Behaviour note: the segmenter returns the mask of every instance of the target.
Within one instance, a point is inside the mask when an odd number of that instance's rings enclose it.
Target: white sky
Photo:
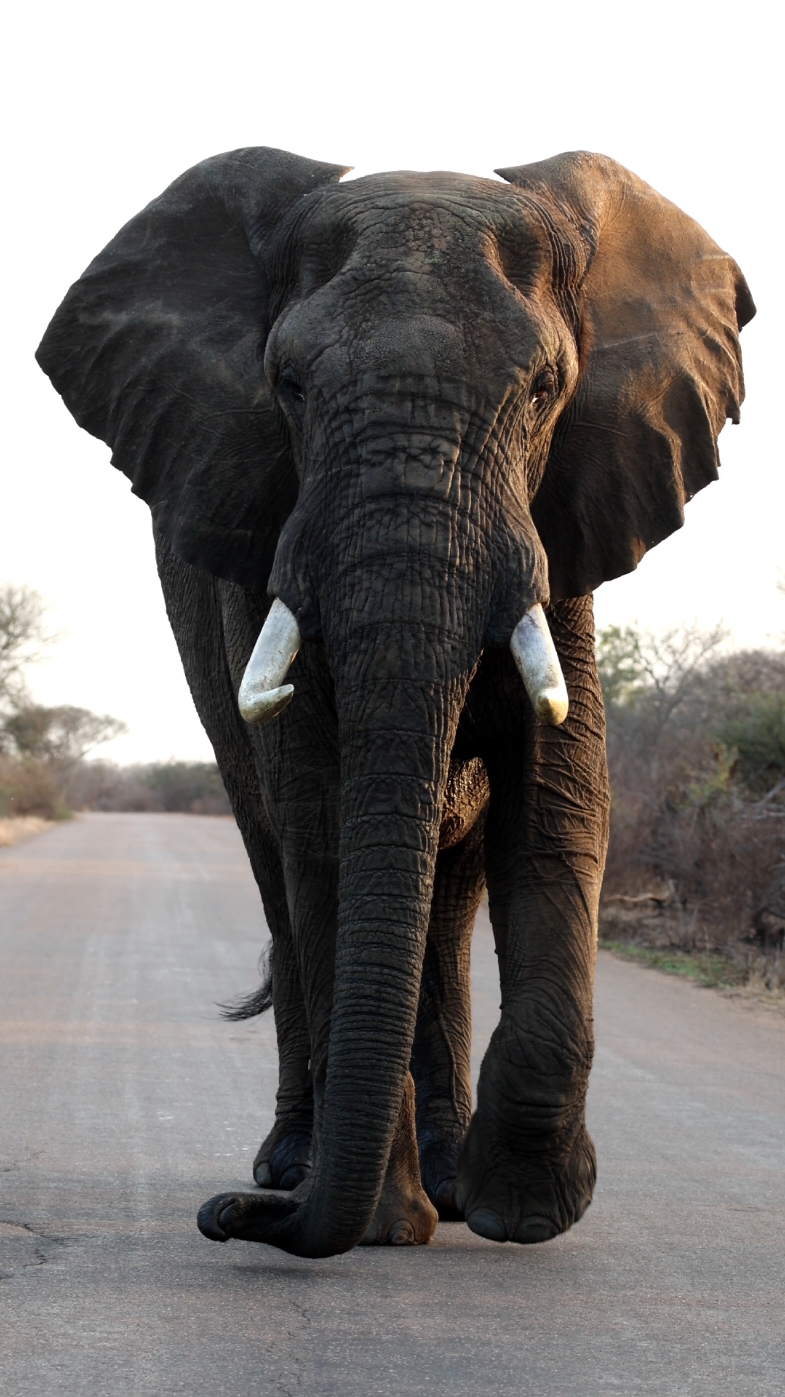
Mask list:
[[[411,0],[387,6],[353,1],[200,4],[142,0],[126,4],[51,2],[15,6],[5,64],[5,315],[2,489],[0,493],[0,579],[31,583],[47,597],[62,642],[31,676],[39,701],[75,703],[125,719],[132,731],[102,751],[120,761],[211,755],[187,692],[163,610],[153,563],[148,511],[109,464],[109,450],[78,429],[32,358],[42,331],[71,282],[125,221],[189,166],[215,152],[262,143],[356,168],[358,174],[387,169],[451,169],[478,174],[577,148],[598,150],[624,163],[691,214],[740,262],[760,311],[743,336],[748,395],[740,426],[722,435],[723,478],[689,505],[686,528],[650,554],[636,574],[599,589],[596,605],[600,624],[637,620],[655,627],[726,620],[739,643],[756,644],[785,628],[785,600],[776,590],[777,570],[785,564],[781,454],[778,325],[785,323],[780,261],[782,177],[778,9],[772,4],[660,0],[647,6],[603,0],[541,4]]]

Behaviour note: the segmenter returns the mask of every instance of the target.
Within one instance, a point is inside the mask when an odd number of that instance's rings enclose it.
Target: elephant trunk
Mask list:
[[[302,1226],[309,1255],[330,1254],[348,1249],[360,1241],[373,1217],[386,1170],[410,1062],[437,853],[442,802],[451,751],[468,684],[468,674],[435,684],[354,677],[347,684],[345,674],[337,684],[341,735],[341,831],[338,926],[334,994],[319,1159]],[[387,649],[394,642],[385,626],[380,638]]]

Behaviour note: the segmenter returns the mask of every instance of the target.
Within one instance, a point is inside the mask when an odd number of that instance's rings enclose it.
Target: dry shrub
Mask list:
[[[216,764],[208,762],[177,762],[140,764],[124,767],[101,761],[80,763],[69,778],[67,793],[70,806],[76,810],[175,812],[208,815],[231,815],[231,808]]]
[[[605,686],[612,799],[611,835],[601,917],[603,935],[651,947],[719,954],[748,974],[780,985],[785,924],[785,657],[777,652],[756,651],[722,655],[723,635],[706,636],[693,630],[654,638],[614,627],[603,651],[603,635],[597,651]]]
[[[38,817],[48,821],[63,818],[68,812],[57,772],[47,762],[30,759],[19,760],[0,754],[0,817]]]
[[[176,762],[145,764],[123,767],[103,761],[74,761],[65,766],[56,761],[0,754],[0,817],[38,817],[48,821],[64,818],[72,811],[94,810],[112,812],[176,812],[224,816],[232,813],[216,764],[207,762]]]

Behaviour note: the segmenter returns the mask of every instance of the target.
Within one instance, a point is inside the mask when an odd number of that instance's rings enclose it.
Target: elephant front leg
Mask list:
[[[602,704],[594,663],[589,601],[563,603],[551,613],[551,626],[567,680],[571,706],[569,720],[559,729],[542,728],[523,708],[503,741],[492,741],[485,756],[491,784],[491,802],[486,833],[489,902],[500,965],[502,1013],[481,1068],[477,1106],[460,1160],[458,1197],[471,1230],[497,1241],[537,1242],[547,1240],[576,1223],[590,1203],[596,1175],[595,1152],[585,1124],[585,1102],[593,1050],[592,1001],[598,903],[607,837],[608,798]],[[497,684],[503,685],[505,656],[494,661]]]
[[[415,1128],[415,1092],[413,1079],[410,1073],[407,1079],[382,1190],[373,1219],[362,1240],[363,1245],[426,1245],[433,1235],[438,1221],[438,1214],[422,1185]]]
[[[484,812],[459,844],[441,851],[438,856],[411,1067],[415,1085],[417,1134],[422,1183],[441,1220],[458,1220],[463,1216],[456,1201],[458,1159],[469,1125],[472,1107],[471,1060],[471,940],[476,913],[485,884],[483,836]]]
[[[414,1087],[410,1073],[407,1077],[382,1189],[373,1218],[361,1240],[361,1245],[387,1245],[400,1246],[423,1245],[430,1241],[437,1226],[438,1214],[422,1188],[420,1177],[415,1130]],[[306,1177],[292,1193],[266,1191],[261,1194],[219,1194],[207,1201],[199,1210],[198,1227],[209,1240],[224,1242],[234,1239],[261,1242],[269,1240],[270,1223],[284,1220],[306,1201],[312,1185],[312,1177]]]

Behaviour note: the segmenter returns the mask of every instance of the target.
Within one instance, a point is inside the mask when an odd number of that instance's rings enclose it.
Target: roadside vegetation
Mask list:
[[[88,759],[99,747],[127,730],[124,722],[71,704],[45,706],[32,701],[27,682],[29,669],[57,639],[46,627],[46,609],[41,597],[27,586],[0,585],[0,846],[11,844],[78,810],[189,812],[207,814],[230,814],[230,807],[215,763],[168,762],[122,767],[109,762]]]
[[[601,912],[601,942],[620,953],[707,984],[750,984],[780,993],[785,985],[785,651],[782,647],[730,652],[722,629],[706,633],[693,628],[654,635],[632,627],[609,627],[598,635],[597,654],[606,703],[612,800],[611,836]]]
[[[688,628],[655,634],[630,626],[608,628],[598,634],[597,653],[606,706],[612,799],[611,836],[600,917],[600,943],[620,954],[708,985],[750,985],[780,993],[785,992],[785,646],[730,652],[726,633]],[[126,730],[121,720],[72,705],[44,706],[33,702],[27,686],[28,669],[56,639],[46,630],[44,602],[31,588],[0,585],[0,845],[9,844],[79,810],[140,811],[230,815],[230,807],[215,763],[174,762],[124,766],[94,758],[95,749]]]

